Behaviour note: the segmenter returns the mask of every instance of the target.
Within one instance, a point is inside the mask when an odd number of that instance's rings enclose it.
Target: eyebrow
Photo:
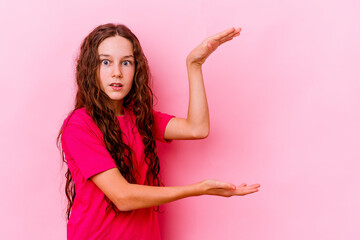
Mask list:
[[[99,54],[99,57],[111,57],[111,55],[105,54]],[[125,56],[121,57],[123,58],[134,58],[134,56],[132,55],[127,55]]]

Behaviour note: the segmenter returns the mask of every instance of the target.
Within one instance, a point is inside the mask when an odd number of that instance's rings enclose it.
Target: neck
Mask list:
[[[122,103],[122,101],[114,101],[113,104],[114,102],[115,112],[116,116],[120,116],[124,115],[124,109]]]

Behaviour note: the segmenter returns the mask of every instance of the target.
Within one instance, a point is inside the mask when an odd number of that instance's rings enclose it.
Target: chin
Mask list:
[[[118,101],[123,100],[125,96],[124,97],[121,93],[121,95],[117,94],[110,94],[108,95],[110,99],[114,101]]]
[[[117,102],[122,102],[124,98],[111,98],[112,101]]]

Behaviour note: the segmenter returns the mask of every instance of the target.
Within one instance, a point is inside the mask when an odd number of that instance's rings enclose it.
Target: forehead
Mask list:
[[[111,37],[107,38],[101,42],[98,48],[98,52],[99,56],[100,54],[109,55],[113,57],[120,57],[124,56],[133,55],[133,46],[129,39],[119,36],[113,36],[115,37]]]

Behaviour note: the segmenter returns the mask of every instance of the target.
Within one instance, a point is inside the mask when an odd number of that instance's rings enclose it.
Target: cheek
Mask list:
[[[126,79],[130,82],[131,82],[131,86],[133,83],[135,71],[133,68],[131,71],[130,69],[127,73],[127,75]]]
[[[106,85],[106,82],[108,78],[108,71],[107,71],[104,69],[100,69],[98,72],[98,77],[101,87],[102,87]]]

